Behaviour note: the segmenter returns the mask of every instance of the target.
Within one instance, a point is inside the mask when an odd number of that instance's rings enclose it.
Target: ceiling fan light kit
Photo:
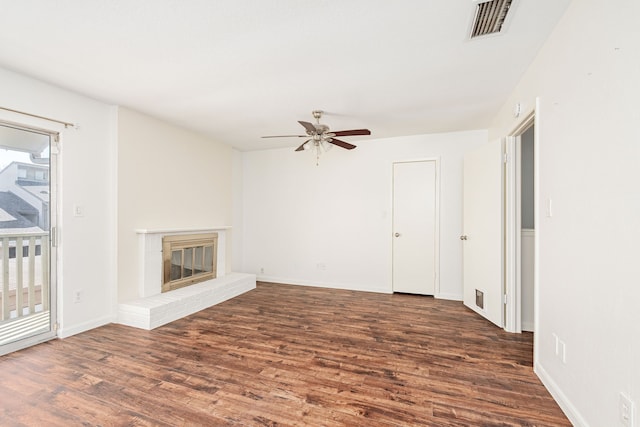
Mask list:
[[[369,135],[372,133],[367,129],[359,129],[331,132],[329,126],[319,123],[323,113],[323,110],[315,110],[311,113],[316,120],[315,124],[303,121],[298,121],[305,129],[307,135],[292,135],[270,136],[263,136],[263,138],[300,137],[305,137],[309,138],[294,151],[314,151],[316,155],[316,165],[319,165],[319,158],[321,154],[331,149],[335,145],[350,150],[357,146],[335,138],[337,136],[348,136]]]

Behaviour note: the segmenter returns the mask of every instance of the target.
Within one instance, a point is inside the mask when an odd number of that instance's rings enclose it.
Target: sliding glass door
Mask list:
[[[55,156],[50,156],[52,143],[56,143],[57,135],[40,130],[0,122],[0,355],[55,337],[56,316],[54,271],[55,267],[55,238],[52,243],[55,230]]]

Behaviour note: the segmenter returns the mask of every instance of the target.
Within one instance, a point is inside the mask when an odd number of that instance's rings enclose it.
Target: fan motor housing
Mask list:
[[[314,124],[315,127],[318,134],[322,134],[329,131],[329,127],[327,125],[321,124]]]

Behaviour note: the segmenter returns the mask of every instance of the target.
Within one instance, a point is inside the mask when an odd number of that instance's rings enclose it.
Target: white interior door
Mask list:
[[[497,140],[466,154],[464,158],[463,235],[461,236],[463,247],[463,272],[464,304],[500,327],[504,326],[503,277],[503,155],[502,141]]]
[[[438,228],[437,177],[437,165],[435,160],[419,161],[393,163],[393,291],[426,295],[434,295],[436,291],[437,271],[437,232]]]

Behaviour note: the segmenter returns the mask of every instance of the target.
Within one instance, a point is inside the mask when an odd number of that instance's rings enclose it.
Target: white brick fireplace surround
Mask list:
[[[142,229],[136,230],[138,237],[138,288],[141,298],[119,304],[118,313],[118,323],[143,329],[150,330],[232,298],[256,287],[256,276],[252,274],[234,273],[226,273],[226,231],[232,227],[224,226],[204,229],[174,229],[152,230]],[[162,237],[170,235],[182,235],[218,232],[217,274],[216,278],[165,293],[161,293],[162,279]]]

